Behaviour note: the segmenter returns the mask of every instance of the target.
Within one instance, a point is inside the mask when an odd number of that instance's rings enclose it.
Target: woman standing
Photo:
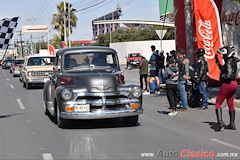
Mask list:
[[[236,130],[235,123],[235,116],[234,99],[234,95],[238,87],[238,84],[236,80],[237,62],[239,62],[239,58],[234,57],[235,53],[235,48],[232,46],[225,46],[223,47],[218,49],[218,53],[222,54],[222,57],[224,61],[224,65],[220,64],[218,59],[216,56],[216,63],[218,64],[220,71],[220,80],[222,84],[217,96],[216,102],[215,107],[216,105],[216,113],[218,124],[217,129],[216,127],[215,131],[220,131],[223,126],[226,129]],[[222,119],[222,110],[221,106],[223,102],[226,98],[229,109],[230,123],[227,127],[225,125]]]

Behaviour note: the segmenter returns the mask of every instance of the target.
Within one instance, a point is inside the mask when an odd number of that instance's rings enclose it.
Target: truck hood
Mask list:
[[[102,72],[95,70],[94,71],[90,71],[78,73],[66,73],[62,74],[59,76],[60,84],[64,85],[63,86],[72,88],[73,90],[82,89],[86,91],[87,92],[115,92],[119,91],[119,85],[121,85],[119,82],[119,75],[121,75],[121,72],[101,71]]]

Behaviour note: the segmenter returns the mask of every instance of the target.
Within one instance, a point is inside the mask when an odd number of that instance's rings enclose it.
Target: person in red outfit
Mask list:
[[[232,46],[225,46],[218,49],[218,53],[222,54],[222,57],[224,61],[224,65],[220,64],[218,59],[216,56],[216,63],[218,64],[220,71],[220,80],[222,84],[218,93],[215,106],[217,108],[215,109],[216,113],[217,121],[218,125],[215,131],[220,131],[223,126],[225,129],[236,130],[235,123],[235,116],[234,99],[234,95],[238,87],[238,84],[236,80],[237,62],[239,62],[240,61],[238,58],[234,57],[235,53],[235,48]],[[222,110],[221,106],[223,102],[226,98],[229,109],[230,123],[230,124],[226,126],[225,125],[222,119]]]

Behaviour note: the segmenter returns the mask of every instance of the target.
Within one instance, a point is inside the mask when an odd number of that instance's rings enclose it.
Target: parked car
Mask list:
[[[13,73],[14,78],[16,76],[20,76],[20,71],[23,65],[24,61],[24,59],[17,59],[15,60],[14,60],[10,68],[10,73]]]
[[[53,65],[55,58],[55,56],[43,56],[35,55],[33,56],[29,56],[25,57],[23,66],[20,74],[23,85],[23,86],[27,88],[27,89],[32,87],[33,84],[37,85],[42,84],[44,84],[48,79],[49,81],[49,74],[52,74],[53,72]]]
[[[10,69],[11,65],[11,62],[12,64],[14,60],[12,59],[6,59],[8,60],[4,60],[2,64],[2,68],[5,69]]]
[[[127,65],[127,68],[132,67],[137,67],[138,66],[140,61],[142,58],[140,53],[128,53],[127,58],[126,56],[127,63],[126,61]]]
[[[123,117],[124,122],[128,125],[136,125],[138,121],[139,115],[143,113],[142,104],[142,92],[138,85],[130,84],[124,84],[124,77],[120,68],[116,51],[107,47],[98,47],[77,47],[60,49],[57,53],[53,73],[51,76],[50,80],[45,83],[43,91],[44,91],[45,114],[49,114],[55,118],[57,126],[61,128],[67,126],[66,121],[74,119],[80,120],[87,119],[101,119]]]

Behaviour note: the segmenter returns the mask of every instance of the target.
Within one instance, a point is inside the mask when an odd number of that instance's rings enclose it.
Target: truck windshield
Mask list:
[[[69,53],[64,55],[64,69],[67,70],[78,70],[95,69],[103,69],[107,68],[109,69],[118,67],[118,62],[116,57],[115,54],[106,52],[81,52],[79,53]]]
[[[40,66],[49,65],[53,65],[54,63],[54,59],[56,58],[52,57],[32,57],[28,59],[28,64],[26,65],[31,66]]]

